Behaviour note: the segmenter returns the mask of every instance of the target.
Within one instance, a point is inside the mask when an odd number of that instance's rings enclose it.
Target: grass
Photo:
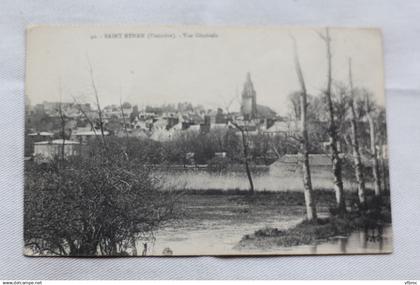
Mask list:
[[[319,218],[315,221],[309,221],[305,220],[298,224],[294,227],[286,230],[281,230],[274,228],[266,228],[260,229],[251,234],[245,235],[239,243],[239,247],[250,247],[265,248],[275,246],[287,247],[301,245],[312,244],[338,236],[348,236],[354,231],[359,230],[376,229],[380,233],[384,225],[391,223],[391,218],[389,202],[389,196],[385,196],[379,199],[371,195],[365,205],[361,205],[356,202],[354,197],[349,197],[351,208],[345,215],[338,215],[336,210],[331,206],[329,218]]]

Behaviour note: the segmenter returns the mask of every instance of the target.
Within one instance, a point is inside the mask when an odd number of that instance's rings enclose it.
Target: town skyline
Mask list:
[[[249,112],[256,116],[258,105],[258,109],[264,108],[265,112],[273,112],[278,116],[286,116],[289,114],[279,114],[269,107],[261,104],[257,101],[257,94],[254,89],[251,74],[248,72],[242,88],[232,99],[223,106],[221,105],[215,106],[217,105],[194,104],[187,101],[167,102],[159,104],[138,104],[134,103],[129,100],[124,100],[106,105],[100,103],[102,111],[112,109],[116,109],[121,110],[121,108],[128,109],[122,105],[130,105],[129,109],[136,108],[141,112],[147,112],[148,109],[163,110],[164,113],[177,112],[175,113],[188,111],[193,112],[202,112],[221,111],[227,114],[243,114],[245,108],[244,104],[254,104],[246,107],[250,108]],[[89,109],[93,111],[97,110],[97,101],[87,102],[78,101],[75,97],[72,101],[44,101],[36,104],[32,104],[29,98],[25,97],[25,106],[29,107],[28,110],[43,108],[49,106],[50,110],[52,105],[57,110],[53,111],[58,114],[58,105],[68,106],[73,105],[89,105]],[[250,94],[244,92],[250,87]],[[252,102],[246,103],[244,102],[252,99]],[[249,98],[247,100],[244,96]]]

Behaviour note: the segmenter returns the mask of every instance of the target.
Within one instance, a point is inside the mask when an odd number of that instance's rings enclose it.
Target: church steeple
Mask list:
[[[251,77],[250,72],[247,72],[246,78],[247,82],[251,82],[252,84],[251,80]]]
[[[244,117],[246,119],[252,119],[256,117],[257,115],[256,96],[256,92],[252,81],[250,72],[249,71],[246,75],[246,80],[243,87],[242,96],[241,109],[241,113]]]

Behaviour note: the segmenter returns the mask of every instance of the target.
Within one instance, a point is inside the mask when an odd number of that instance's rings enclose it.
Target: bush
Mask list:
[[[136,163],[127,159],[123,149],[109,142],[106,147],[96,144],[90,146],[88,154],[82,158],[67,160],[54,160],[49,164],[39,165],[35,164],[27,165],[25,171],[25,245],[37,254],[83,256],[100,255],[125,255],[127,249],[131,247],[136,239],[150,237],[161,225],[177,216],[177,203],[179,194],[160,191],[160,183],[147,170]]]
[[[210,170],[215,171],[223,171],[227,169],[231,162],[229,158],[225,157],[214,157],[208,161],[208,166]]]

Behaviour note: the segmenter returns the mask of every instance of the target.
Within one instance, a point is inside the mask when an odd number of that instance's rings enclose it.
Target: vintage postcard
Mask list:
[[[370,254],[392,252],[392,237],[382,39],[381,30],[347,28],[158,26],[34,26],[27,29],[27,48],[25,104],[25,127],[24,254],[32,256],[136,256]]]

